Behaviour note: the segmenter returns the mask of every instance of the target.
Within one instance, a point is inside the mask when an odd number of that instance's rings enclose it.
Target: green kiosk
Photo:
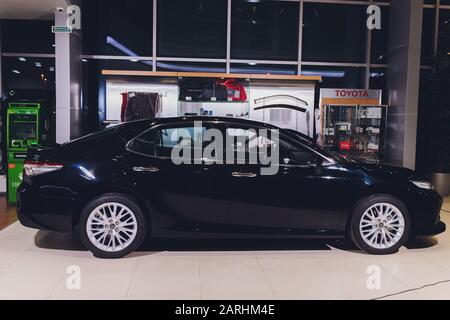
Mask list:
[[[41,103],[19,102],[8,104],[7,113],[7,158],[8,162],[7,183],[8,201],[11,205],[16,203],[16,192],[22,181],[23,175],[23,167],[29,146],[38,144],[40,135],[39,130],[39,121],[41,109]]]

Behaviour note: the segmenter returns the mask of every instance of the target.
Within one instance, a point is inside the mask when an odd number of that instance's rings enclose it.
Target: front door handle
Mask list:
[[[233,177],[242,178],[253,178],[257,177],[257,175],[253,173],[239,172],[233,172],[232,175]]]
[[[159,168],[155,167],[135,167],[132,169],[136,172],[146,172],[155,173],[160,171]]]

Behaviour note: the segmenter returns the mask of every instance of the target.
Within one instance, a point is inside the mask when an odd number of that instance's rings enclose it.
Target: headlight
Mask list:
[[[411,181],[413,184],[422,189],[433,189],[433,186],[431,182],[427,181]]]

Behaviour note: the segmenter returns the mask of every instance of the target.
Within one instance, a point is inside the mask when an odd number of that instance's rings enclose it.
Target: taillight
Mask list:
[[[24,165],[24,170],[26,175],[30,177],[52,172],[59,170],[63,168],[63,164],[47,163],[42,163],[38,162],[26,161]]]

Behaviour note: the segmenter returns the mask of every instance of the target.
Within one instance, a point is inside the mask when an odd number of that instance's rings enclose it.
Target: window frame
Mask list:
[[[312,153],[317,157],[323,160],[322,166],[329,166],[334,165],[337,163],[336,159],[330,157],[323,154],[314,148],[308,146],[284,133],[281,128],[273,127],[267,127],[259,125],[254,126],[254,127],[250,124],[244,124],[228,122],[223,124],[223,131],[226,136],[227,134],[227,129],[238,129],[247,130],[251,129],[258,130],[264,129],[269,130],[279,130],[280,146],[282,142],[283,143],[291,145],[297,149],[302,148]],[[309,165],[284,164],[280,162],[278,165],[282,167],[309,167]]]
[[[195,121],[192,120],[184,122],[175,122],[158,124],[148,129],[141,133],[137,136],[130,140],[126,145],[126,149],[128,152],[154,159],[167,160],[171,159],[171,157],[159,156],[157,155],[155,141],[152,142],[154,146],[154,155],[151,155],[138,152],[131,149],[131,146],[136,139],[137,141],[140,137],[152,132],[156,132],[156,130],[161,129],[161,130],[166,129],[177,129],[190,128],[194,128]],[[202,121],[203,126],[207,129],[214,128],[221,130],[219,126],[215,127],[211,121]]]

